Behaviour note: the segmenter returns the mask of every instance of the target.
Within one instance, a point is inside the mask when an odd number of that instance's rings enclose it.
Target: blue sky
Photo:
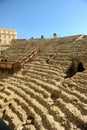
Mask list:
[[[50,37],[52,37],[54,32],[58,34],[58,35],[62,37],[63,36],[79,34],[87,34],[87,0],[0,0],[0,28],[7,28],[17,30],[17,34],[18,38],[32,38],[30,37],[38,38],[42,35],[47,38]]]

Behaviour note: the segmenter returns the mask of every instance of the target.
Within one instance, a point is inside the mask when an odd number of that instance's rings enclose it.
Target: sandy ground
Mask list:
[[[65,73],[67,69],[70,65],[71,64],[70,57],[68,57],[70,53],[70,50],[68,45],[67,43],[66,49],[65,49],[64,45],[60,47],[57,48],[57,45],[52,51],[51,48],[49,53],[45,52],[40,52],[36,58],[32,61],[25,64],[21,70],[19,72],[9,76],[1,79],[0,82],[0,117],[14,130],[87,130],[87,70],[86,70],[82,72],[77,72],[76,74],[69,78],[65,78]],[[50,61],[48,62],[49,57]],[[58,43],[54,43],[55,45]]]

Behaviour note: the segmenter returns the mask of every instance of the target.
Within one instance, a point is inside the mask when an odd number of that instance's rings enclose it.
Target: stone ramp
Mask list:
[[[5,72],[6,73],[7,72],[9,74],[17,73],[17,71],[19,71],[24,64],[29,61],[39,52],[39,48],[32,47],[31,46],[27,52],[25,52],[22,50],[26,48],[18,48],[12,47],[14,48],[10,48],[5,51],[2,51],[2,58],[0,62],[0,70],[3,74]]]

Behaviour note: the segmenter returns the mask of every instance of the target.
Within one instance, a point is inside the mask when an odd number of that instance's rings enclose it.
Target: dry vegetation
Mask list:
[[[76,36],[68,37],[61,38],[47,39],[42,39],[26,41],[26,43],[23,41],[17,41],[19,43],[14,43],[11,48],[6,51],[9,56],[12,51],[13,55],[17,47],[24,53],[29,50],[30,46],[40,47],[40,51],[36,57],[30,62],[26,63],[23,67],[19,72],[12,75],[6,75],[2,74],[0,81],[0,117],[14,130],[87,130],[87,69],[86,71],[87,65],[87,36],[81,35]],[[14,60],[14,54],[12,58]]]

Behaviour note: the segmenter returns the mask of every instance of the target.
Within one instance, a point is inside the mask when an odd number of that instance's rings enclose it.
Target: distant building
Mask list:
[[[8,29],[0,28],[0,45],[6,45],[11,43],[12,39],[16,39],[17,38],[17,34],[16,30],[12,30]]]

